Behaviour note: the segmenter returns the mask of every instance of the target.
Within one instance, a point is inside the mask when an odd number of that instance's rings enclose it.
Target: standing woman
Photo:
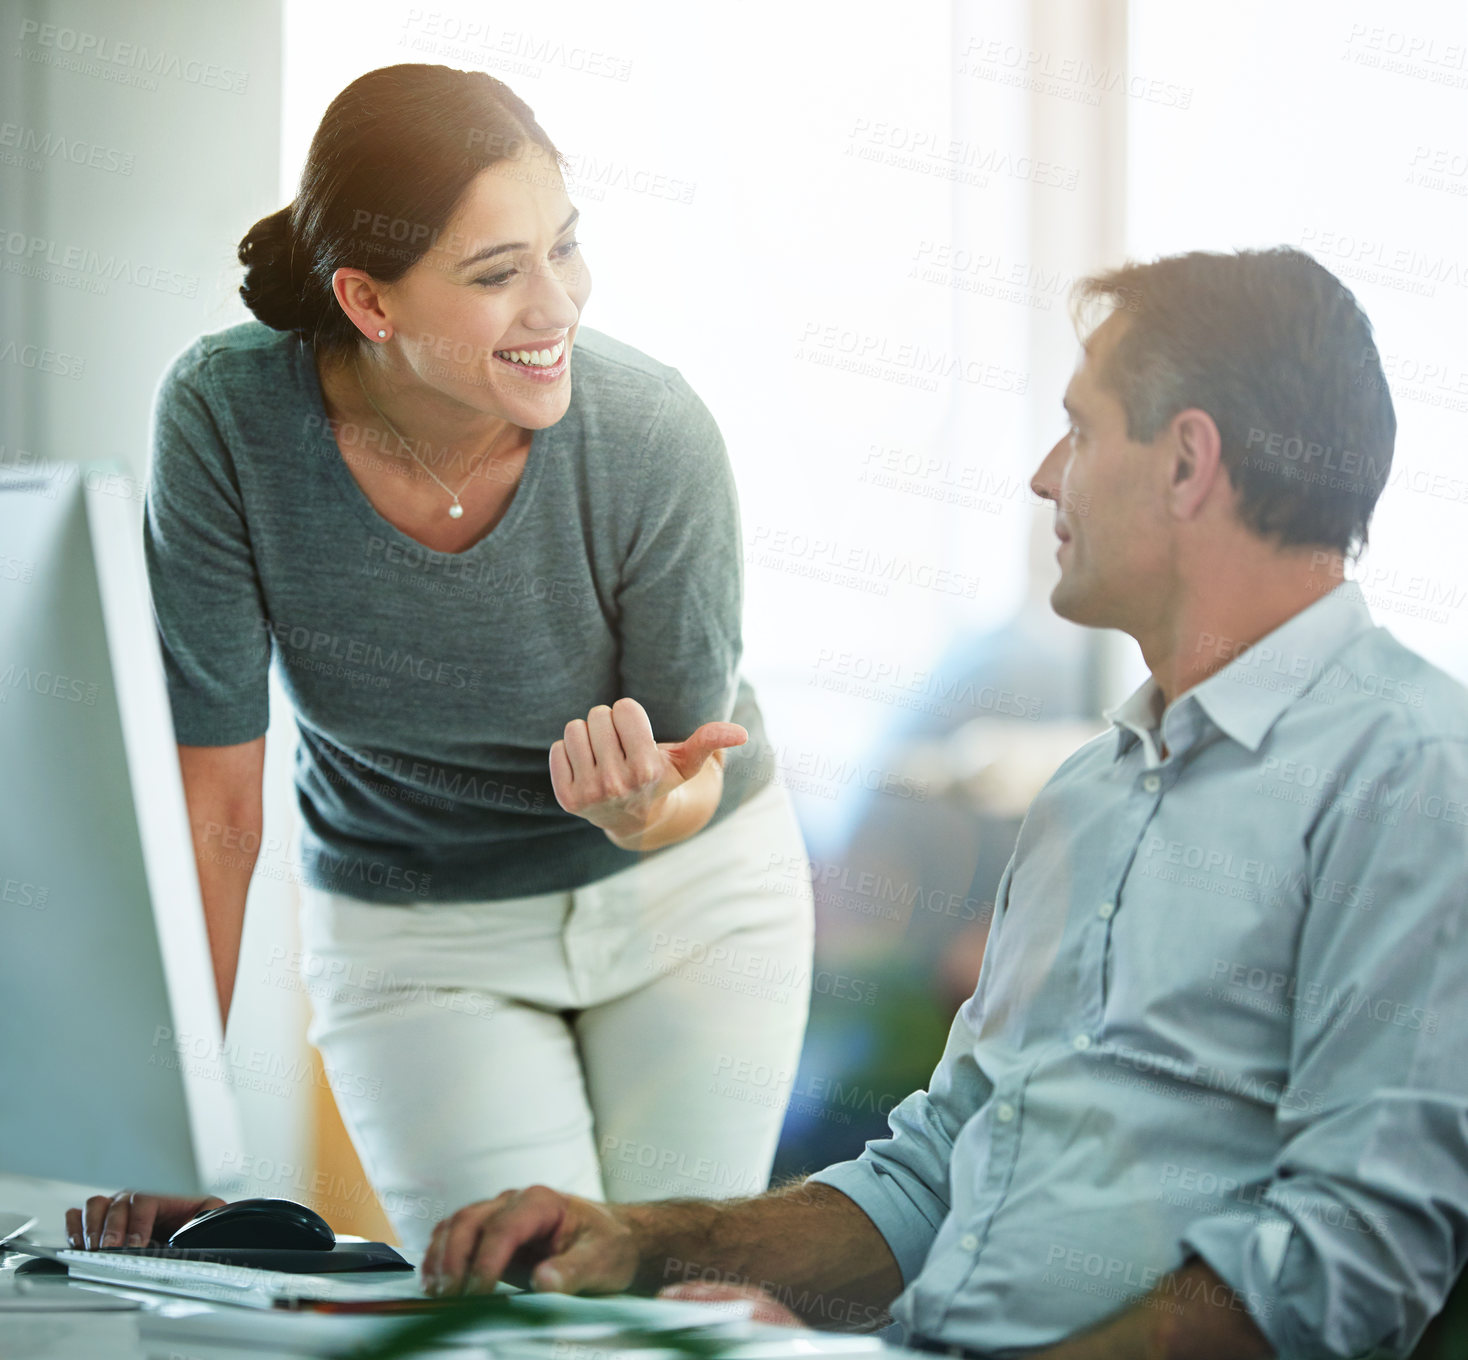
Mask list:
[[[532,1181],[610,1201],[755,1192],[766,1184],[808,1013],[813,914],[803,846],[787,792],[775,782],[754,693],[739,675],[743,559],[734,482],[716,423],[678,371],[579,323],[590,287],[556,150],[523,102],[489,74],[412,63],[366,73],[334,99],[313,139],[295,202],[257,223],[239,244],[243,298],[258,320],[200,338],[173,363],[157,394],[145,539],[221,1009],[227,1016],[259,835],[270,657],[296,713],[304,948],[316,1043],[359,1155],[403,1242],[417,1248],[452,1208]],[[651,247],[638,272],[652,288],[672,287]]]

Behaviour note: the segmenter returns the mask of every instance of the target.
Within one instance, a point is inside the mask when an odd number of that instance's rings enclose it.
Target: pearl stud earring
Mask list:
[[[385,339],[387,336],[387,331],[384,329],[379,329],[376,336],[380,339]]]

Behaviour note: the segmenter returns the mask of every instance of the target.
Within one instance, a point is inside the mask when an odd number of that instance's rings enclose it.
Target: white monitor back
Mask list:
[[[240,1159],[240,1126],[223,1045],[178,761],[142,552],[140,506],[133,481],[109,467],[70,464],[35,473],[0,472],[0,1172],[181,1193],[231,1191]]]

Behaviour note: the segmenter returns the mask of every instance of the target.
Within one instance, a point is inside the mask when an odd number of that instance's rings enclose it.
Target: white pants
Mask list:
[[[787,791],[771,784],[718,824],[580,890],[498,900],[382,906],[307,887],[303,891],[303,970],[315,1013],[310,1031],[357,1152],[404,1246],[421,1250],[435,1222],[465,1204],[535,1182],[603,1201],[752,1194],[766,1187],[804,1035],[811,982],[813,911],[807,854]]]

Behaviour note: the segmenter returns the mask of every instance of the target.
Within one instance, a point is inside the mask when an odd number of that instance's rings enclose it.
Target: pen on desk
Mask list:
[[[434,1310],[454,1305],[426,1297],[379,1300],[330,1300],[305,1297],[276,1298],[274,1308],[296,1311],[351,1314],[392,1313],[411,1313]]]

